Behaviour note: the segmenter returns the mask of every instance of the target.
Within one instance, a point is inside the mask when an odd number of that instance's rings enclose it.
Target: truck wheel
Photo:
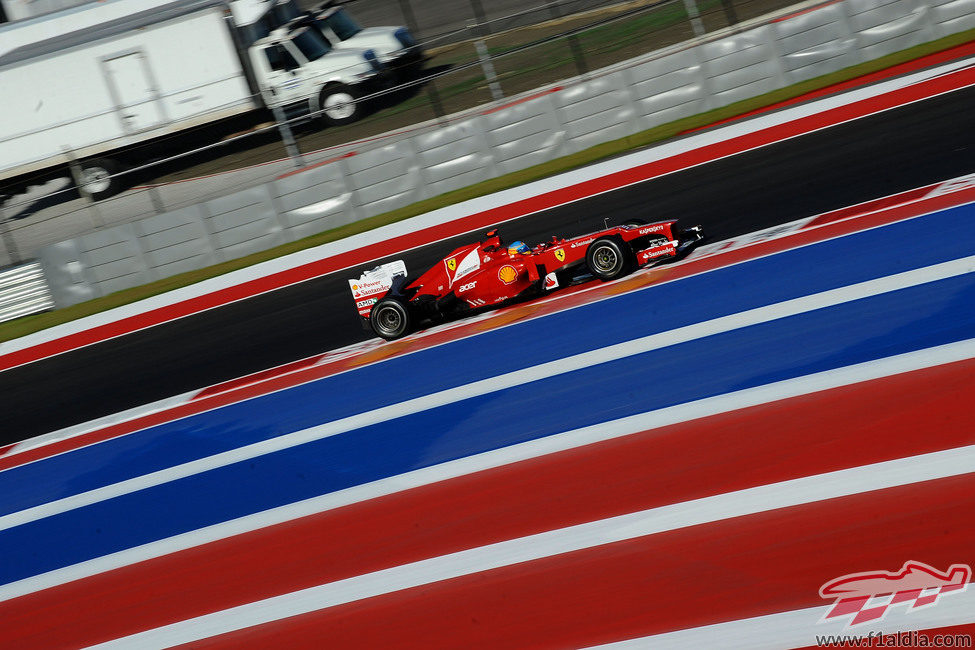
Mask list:
[[[375,333],[386,340],[393,340],[402,337],[409,331],[410,325],[409,311],[404,303],[396,298],[384,298],[377,302],[373,307],[370,313],[370,323]]]
[[[118,164],[108,159],[96,158],[80,162],[80,174],[79,183],[84,191],[91,195],[94,200],[100,200],[116,194],[119,190],[120,182],[119,178],[114,176],[119,170]]]
[[[319,105],[323,112],[322,116],[326,123],[333,125],[343,125],[356,121],[361,117],[364,107],[362,101],[358,101],[360,94],[356,89],[344,84],[334,84],[326,87],[321,91]]]
[[[590,273],[601,280],[606,281],[614,279],[623,275],[631,268],[631,260],[633,254],[629,247],[613,237],[604,237],[596,240],[588,247],[586,255],[586,263]]]

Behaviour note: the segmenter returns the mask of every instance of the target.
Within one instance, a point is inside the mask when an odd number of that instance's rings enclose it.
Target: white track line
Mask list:
[[[691,150],[701,148],[885,94],[970,65],[972,59],[964,59],[825,97],[696,133],[653,147],[486,196],[473,199],[335,242],[298,252],[107,311],[6,342],[0,342],[0,355],[20,350],[207,294],[354,250],[364,249],[415,231],[436,226],[590,180],[679,155]],[[900,107],[906,103],[882,110],[872,110],[809,132],[813,132]],[[680,169],[687,169],[769,145],[761,144]],[[780,139],[773,144],[801,136],[805,133]],[[534,213],[526,213],[517,217],[522,218]]]
[[[8,457],[36,448],[126,422],[192,401],[192,397],[216,384],[110,415],[50,432],[13,445],[1,456]],[[801,226],[822,215],[816,215],[746,234],[735,239],[718,242],[698,248],[689,259],[676,263],[673,267],[679,267],[686,262],[724,254],[751,246],[812,231],[924,200],[925,197],[907,203],[884,207],[854,215],[838,221],[822,224],[806,230]],[[890,222],[836,235],[730,263],[719,267],[698,271],[682,277],[661,279],[651,286],[638,288],[634,292],[643,291],[791,251],[930,215],[936,211],[921,213]],[[320,365],[359,353],[365,353],[380,347],[386,343],[376,338],[301,359],[321,358],[313,365]],[[410,336],[410,340],[419,340],[496,317],[499,312],[488,312],[457,322],[433,327]],[[419,353],[454,342],[450,340],[377,360],[328,375],[333,377],[398,358]],[[210,408],[206,408],[192,414],[196,415],[317,381],[324,377],[318,377]],[[490,329],[495,331],[586,305],[574,305],[555,311],[524,318]],[[968,188],[975,173],[954,180],[963,186],[950,191],[960,191]],[[565,296],[555,295],[538,299],[534,304],[548,304]],[[244,379],[295,363],[290,362],[241,377]],[[36,462],[78,449],[74,448],[30,461]],[[618,298],[612,295],[590,301],[587,305]],[[576,295],[586,294],[601,287],[596,286],[580,290]],[[130,435],[146,428],[140,427],[119,435]],[[277,379],[302,370],[279,374]],[[247,385],[251,387],[265,380],[259,380]],[[655,270],[651,268],[639,272],[646,273]],[[477,336],[485,332],[477,332],[468,336]],[[715,252],[707,249],[721,248]]]
[[[94,646],[98,648],[160,648],[192,642],[238,630],[394,592],[621,541],[758,513],[899,486],[972,473],[975,469],[975,449],[974,445],[791,480],[651,509],[541,533],[390,568],[282,595],[183,621]]]
[[[482,395],[701,338],[893,291],[975,272],[975,255],[963,258],[769,305],[613,345],[441,391],[217,454],[5,515],[0,518],[0,531],[5,529],[232,464],[325,438]]]
[[[975,358],[974,339],[836,369],[618,419],[467,457],[316,497],[203,528],[0,586],[0,602],[137,563],[341,507],[546,455],[666,426],[822,391],[931,367]]]
[[[590,647],[590,650],[638,650],[649,648],[656,650],[685,650],[689,648],[707,648],[717,650],[776,650],[817,646],[817,637],[836,636],[865,636],[871,632],[890,635],[902,632],[929,630],[931,636],[938,634],[937,628],[975,623],[975,589],[969,589],[940,597],[936,605],[906,612],[907,605],[893,606],[885,619],[852,628],[845,627],[845,619],[818,623],[833,604],[731,621]],[[864,645],[864,647],[885,647],[877,645]],[[741,598],[748,598],[745,592]],[[886,647],[899,647],[891,644]]]

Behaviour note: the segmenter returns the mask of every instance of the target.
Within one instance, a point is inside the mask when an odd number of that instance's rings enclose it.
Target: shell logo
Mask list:
[[[447,265],[450,271],[455,271],[457,266],[457,262],[456,259],[450,259],[447,261]]]
[[[564,262],[565,258],[565,251],[561,248],[554,251],[554,254],[556,258],[559,262]]]
[[[499,268],[498,276],[501,281],[506,284],[512,284],[517,278],[517,271],[512,265],[506,265]]]
[[[352,286],[352,290],[355,291],[357,291],[359,289],[358,285],[354,284]]]

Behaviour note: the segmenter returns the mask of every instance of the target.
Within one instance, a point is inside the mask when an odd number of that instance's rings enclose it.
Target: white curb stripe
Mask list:
[[[364,599],[508,566],[682,528],[735,518],[768,511],[920,482],[973,473],[975,469],[975,449],[974,445],[965,447],[889,461],[792,480],[651,509],[502,542],[386,569],[282,595],[183,621],[94,646],[98,648],[160,648],[187,643]]]
[[[0,602],[45,589],[205,544],[364,501],[514,463],[670,425],[822,391],[959,361],[975,358],[975,339],[955,343],[814,374],[627,417],[467,457],[316,497],[185,533],[0,586]]]
[[[964,258],[843,287],[714,319],[568,357],[441,391],[217,454],[9,514],[0,517],[0,531],[5,529],[232,464],[361,428],[501,390],[701,338],[885,293],[969,273],[975,270],[975,255]]]

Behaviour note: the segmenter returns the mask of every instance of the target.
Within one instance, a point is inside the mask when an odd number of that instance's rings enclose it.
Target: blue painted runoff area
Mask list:
[[[10,513],[286,434],[463,384],[648,335],[782,301],[966,256],[975,252],[975,205],[966,205],[622,295],[540,319],[519,323],[483,334],[151,428],[0,473],[0,515]]]
[[[968,339],[975,333],[975,274],[970,273],[714,335],[504,389],[243,461],[0,531],[0,583],[6,583],[235,518],[440,463],[606,421],[734,391]],[[888,274],[948,260],[927,257],[919,231],[901,231],[910,237],[893,246],[882,228],[863,233],[857,248],[840,246],[850,237],[803,250],[820,249],[819,264],[801,264],[787,253],[666,286],[671,290],[706,289],[709,301],[724,304],[727,294],[735,297],[731,313],[791,297],[782,280],[804,287],[798,296],[832,287],[808,280],[826,267],[842,266],[845,271],[839,286],[878,277],[858,267],[885,268]],[[681,303],[658,304],[659,292],[647,290],[491,333],[510,332],[503,349],[489,355],[499,360],[514,356],[532,359],[538,341],[524,335],[533,330],[540,341],[546,332],[559,331],[565,340],[586,336],[621,320],[648,322],[683,309]],[[288,407],[272,399],[251,400],[248,413],[262,404],[270,423],[288,408],[317,411],[322,394],[295,401],[287,391],[277,394]],[[479,337],[439,348],[455,366],[466,367],[468,354],[487,354],[474,343],[486,340]],[[416,375],[431,376],[437,372],[412,355],[407,364],[384,382],[417,383]],[[968,246],[955,248],[955,257],[971,255],[975,236],[968,227]],[[139,452],[148,458],[167,446],[155,444]],[[933,242],[949,239],[944,232],[927,232]],[[685,324],[672,315],[663,330]],[[194,435],[206,435],[206,422],[197,422]],[[766,275],[756,277],[752,264],[760,263]],[[688,300],[706,310],[691,290]],[[354,372],[344,376],[359,389]],[[621,301],[630,309],[612,313]],[[328,381],[301,387],[332,386]],[[643,328],[639,337],[657,330]],[[700,284],[721,277],[721,283]]]

